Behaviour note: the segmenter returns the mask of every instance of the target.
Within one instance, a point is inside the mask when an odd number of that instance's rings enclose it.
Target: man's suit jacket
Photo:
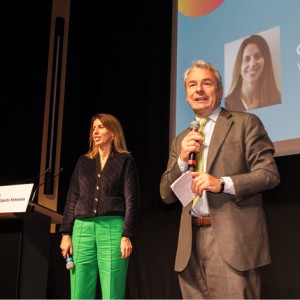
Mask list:
[[[250,270],[267,264],[271,262],[266,221],[263,208],[262,191],[274,188],[280,181],[278,170],[273,157],[274,147],[263,125],[258,117],[252,114],[240,112],[232,112],[222,109],[218,117],[210,143],[208,152],[206,172],[218,178],[224,176],[230,176],[234,183],[236,195],[232,195],[225,193],[219,194],[207,192],[207,197],[210,211],[213,233],[221,255],[226,263],[233,268],[240,271]],[[167,168],[161,179],[160,190],[162,200],[168,204],[179,201],[169,186],[182,174],[177,162],[180,152],[181,142],[190,129],[186,129],[173,140]],[[192,242],[191,207],[192,203],[182,208],[175,267],[175,271],[182,272],[188,264],[191,252]]]

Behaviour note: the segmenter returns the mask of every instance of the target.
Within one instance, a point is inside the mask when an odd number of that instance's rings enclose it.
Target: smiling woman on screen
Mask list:
[[[281,95],[277,87],[274,74],[270,50],[266,41],[261,35],[252,35],[243,41],[239,49],[234,66],[231,86],[228,94],[225,99],[225,105],[226,109],[231,110],[242,111],[255,109],[261,107],[268,106],[281,103]]]

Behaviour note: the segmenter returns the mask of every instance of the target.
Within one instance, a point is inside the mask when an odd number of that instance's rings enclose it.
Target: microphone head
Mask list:
[[[69,270],[73,270],[74,268],[74,262],[72,261],[70,261],[66,263],[66,268]]]
[[[190,129],[193,130],[198,130],[200,126],[199,122],[195,120],[191,122],[189,126]]]
[[[69,270],[73,270],[74,268],[74,264],[72,256],[71,257],[68,253],[67,255],[66,264],[66,268]]]

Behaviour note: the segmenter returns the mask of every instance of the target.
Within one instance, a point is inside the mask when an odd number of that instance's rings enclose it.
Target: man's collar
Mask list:
[[[207,116],[207,117],[215,122],[216,121],[219,114],[221,110],[221,109],[220,105],[214,112]],[[199,121],[199,119],[202,118],[196,115],[196,120]]]

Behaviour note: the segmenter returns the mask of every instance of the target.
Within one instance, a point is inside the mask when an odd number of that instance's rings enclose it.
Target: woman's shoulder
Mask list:
[[[240,94],[232,94],[225,97],[225,107],[227,110],[240,111],[245,111],[245,107],[244,107],[240,96],[238,95]]]
[[[133,155],[129,152],[118,152],[116,151],[112,153],[112,157],[115,157],[116,159],[127,160],[125,159],[130,159],[134,160]]]
[[[136,165],[136,161],[132,154],[129,152],[113,152],[110,158],[110,163],[117,165],[121,165],[134,166]]]
[[[94,157],[90,157],[86,155],[88,154],[83,154],[79,156],[78,161],[77,163],[80,164],[85,164],[89,163],[94,162],[99,155],[98,154]]]

